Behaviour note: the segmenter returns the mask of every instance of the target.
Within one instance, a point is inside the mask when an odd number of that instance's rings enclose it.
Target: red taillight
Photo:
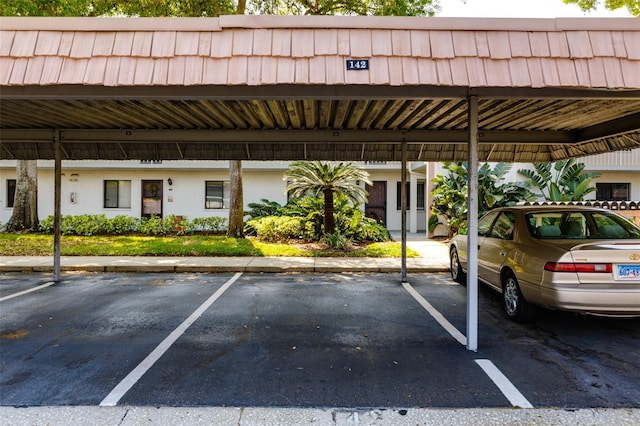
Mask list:
[[[544,267],[545,271],[557,272],[571,272],[594,273],[612,273],[612,264],[608,263],[577,263],[555,262],[547,262]]]

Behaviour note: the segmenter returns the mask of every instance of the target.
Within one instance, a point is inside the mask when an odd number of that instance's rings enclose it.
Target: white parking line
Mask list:
[[[489,377],[514,407],[527,408],[533,408],[533,406],[517,389],[501,371],[488,359],[476,359],[475,361]],[[436,309],[425,299],[408,283],[401,284],[427,312],[453,337],[462,345],[466,346],[466,337],[458,330]]]
[[[476,359],[475,361],[489,377],[514,407],[527,408],[533,408],[533,406],[517,389],[501,371],[488,359]]]
[[[120,400],[156,362],[190,326],[242,275],[242,273],[237,273],[212,295],[166,338],[133,370],[103,399],[99,406],[116,406]]]
[[[426,311],[455,339],[464,346],[466,346],[467,340],[465,335],[458,330],[437,310],[425,299],[408,283],[402,283],[403,286]]]
[[[56,283],[54,282],[56,281],[51,281],[39,286],[26,290],[16,293],[11,294],[0,298],[0,302],[32,292],[36,291],[40,289],[48,287]]]

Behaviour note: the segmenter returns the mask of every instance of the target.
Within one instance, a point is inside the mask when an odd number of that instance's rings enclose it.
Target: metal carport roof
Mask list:
[[[1,18],[0,25],[0,159],[56,159],[56,211],[59,218],[60,159],[101,159],[402,160],[405,182],[407,160],[435,161],[469,160],[469,251],[467,325],[467,348],[477,349],[477,279],[477,205],[477,164],[478,160],[526,162],[550,161],[640,147],[640,19],[503,19],[359,17],[225,16],[218,18]],[[57,257],[59,272],[59,231]],[[403,222],[403,249],[406,227]]]

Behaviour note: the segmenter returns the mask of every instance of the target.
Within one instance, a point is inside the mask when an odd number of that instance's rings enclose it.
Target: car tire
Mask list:
[[[526,322],[532,320],[535,314],[535,307],[526,301],[520,289],[517,278],[515,276],[512,272],[508,272],[504,277],[502,285],[502,294],[503,308],[508,318],[520,322]]]
[[[452,247],[450,251],[450,268],[451,278],[456,282],[462,284],[466,284],[466,273],[463,271],[456,247]]]

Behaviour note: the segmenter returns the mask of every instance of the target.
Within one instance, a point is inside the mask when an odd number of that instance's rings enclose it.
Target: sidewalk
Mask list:
[[[176,257],[96,256],[92,257],[76,256],[61,256],[61,271],[112,272],[190,272],[213,273],[246,272],[363,272],[392,273],[401,271],[401,258],[298,257]],[[446,244],[438,241],[422,239],[410,235],[407,239],[407,247],[419,253],[421,257],[407,258],[407,273],[449,272],[448,248]],[[0,256],[0,272],[53,272],[53,256]]]

